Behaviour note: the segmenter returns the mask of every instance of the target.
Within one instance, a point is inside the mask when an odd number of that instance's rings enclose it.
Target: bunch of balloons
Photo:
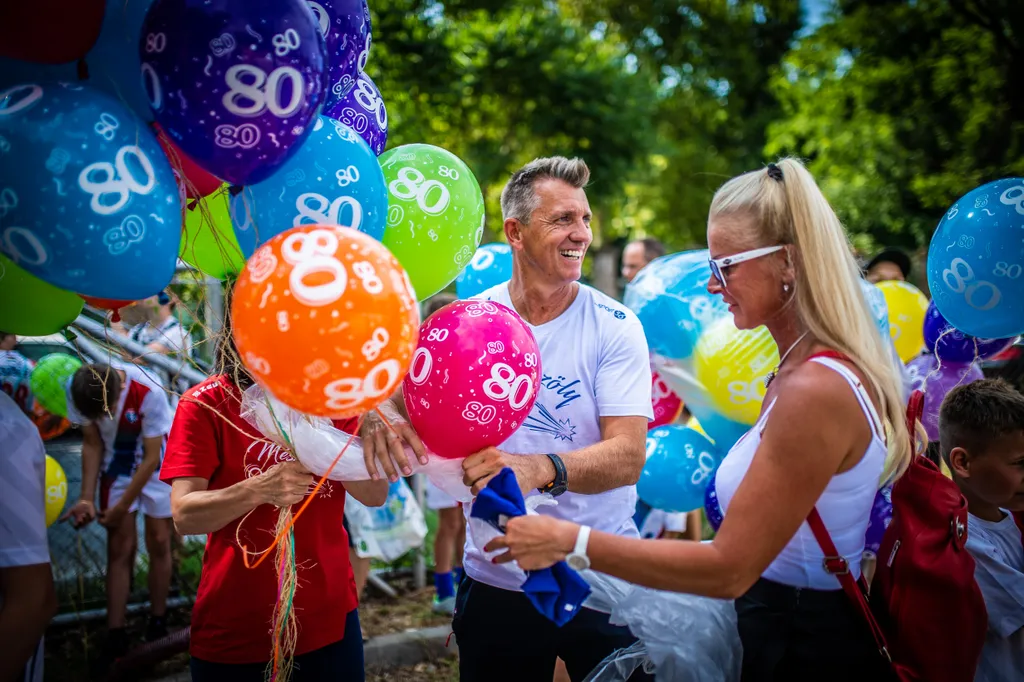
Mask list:
[[[76,319],[85,301],[110,309],[163,291],[174,275],[178,257],[209,276],[222,279],[238,275],[257,248],[284,231],[300,225],[335,225],[359,230],[388,245],[406,269],[422,299],[449,285],[469,262],[483,234],[483,196],[469,167],[450,152],[423,144],[404,147],[378,163],[387,141],[387,112],[380,91],[365,73],[372,39],[367,0],[83,0],[64,18],[57,36],[28,40],[34,29],[23,22],[0,30],[0,152],[6,161],[0,169],[0,329],[33,336],[55,332]],[[19,12],[45,26],[52,22],[28,6]]]

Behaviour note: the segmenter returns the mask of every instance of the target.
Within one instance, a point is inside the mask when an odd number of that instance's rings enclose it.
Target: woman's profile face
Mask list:
[[[785,250],[722,268],[726,282],[722,283],[712,274],[706,289],[713,295],[721,295],[734,317],[734,325],[740,329],[753,329],[762,325],[777,313],[789,294],[783,292],[783,268],[779,266],[785,263]],[[746,219],[730,216],[710,219],[707,235],[711,259],[720,259],[769,245],[752,241],[749,235],[756,234]]]

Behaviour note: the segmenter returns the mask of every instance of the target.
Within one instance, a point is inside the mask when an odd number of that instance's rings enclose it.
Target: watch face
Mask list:
[[[570,567],[577,571],[588,569],[590,565],[589,559],[586,556],[578,554],[570,554],[566,560]]]

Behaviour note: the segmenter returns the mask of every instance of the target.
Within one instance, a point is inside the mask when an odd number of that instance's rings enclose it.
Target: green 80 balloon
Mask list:
[[[30,379],[30,386],[33,394],[38,402],[48,411],[63,417],[67,417],[66,386],[76,372],[82,365],[80,360],[70,355],[62,353],[52,353],[41,358],[32,372]]]
[[[418,297],[422,301],[447,287],[471,260],[482,237],[484,225],[484,197],[474,175],[463,161],[447,150],[424,144],[413,144],[395,148],[382,155],[380,160],[389,194],[388,218],[383,243],[395,256],[406,270]]]

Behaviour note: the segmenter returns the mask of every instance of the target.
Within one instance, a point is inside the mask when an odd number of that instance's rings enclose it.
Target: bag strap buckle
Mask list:
[[[849,565],[845,557],[839,556],[825,556],[823,559],[822,564],[825,571],[830,574],[836,576],[849,574]]]

